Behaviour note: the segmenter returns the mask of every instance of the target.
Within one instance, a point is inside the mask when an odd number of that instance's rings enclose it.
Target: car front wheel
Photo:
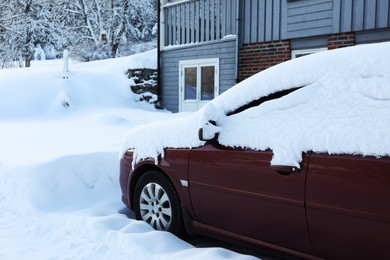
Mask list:
[[[181,235],[183,229],[181,211],[179,199],[175,190],[172,184],[164,175],[157,171],[148,171],[143,174],[139,180],[135,188],[134,201],[134,207],[136,218],[144,221],[151,225],[154,229],[162,231],[168,231],[176,235]]]

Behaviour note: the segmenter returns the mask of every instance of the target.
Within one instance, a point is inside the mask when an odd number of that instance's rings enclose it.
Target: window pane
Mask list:
[[[206,67],[202,67],[201,70],[201,100],[211,100],[214,98],[215,80],[215,71],[214,66],[208,66]]]
[[[196,96],[197,80],[197,68],[195,67],[191,67],[189,68],[185,68],[185,92],[184,99],[187,100],[196,100]]]

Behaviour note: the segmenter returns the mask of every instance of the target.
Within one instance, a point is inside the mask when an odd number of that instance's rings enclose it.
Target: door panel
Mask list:
[[[201,223],[251,238],[311,254],[311,247],[308,234],[304,204],[307,155],[302,164],[301,171],[287,176],[280,175],[270,168],[270,163],[273,153],[269,151],[261,152],[247,150],[229,149],[216,145],[208,145],[192,150],[189,171],[190,191],[192,203],[196,218]]]
[[[308,223],[314,250],[323,257],[328,258],[333,255],[332,259],[390,259],[388,248],[390,244],[390,158],[377,159],[372,157],[329,155],[312,154],[307,179],[307,205]]]

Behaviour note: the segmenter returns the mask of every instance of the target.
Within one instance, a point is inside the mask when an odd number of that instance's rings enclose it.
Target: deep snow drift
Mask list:
[[[379,156],[390,156],[390,43],[379,44],[363,45],[323,52],[288,61],[261,72],[223,93],[193,115],[170,122],[156,122],[153,126],[145,125],[130,129],[122,146],[122,154],[129,148],[135,148],[135,162],[148,157],[157,158],[167,147],[184,148],[192,148],[201,146],[205,143],[198,140],[198,129],[204,127],[208,120],[217,121],[218,128],[213,129],[212,124],[207,127],[208,132],[219,132],[219,143],[229,147],[240,147],[246,149],[264,150],[271,149],[274,153],[271,165],[289,165],[299,167],[303,152],[310,151],[334,154],[353,154]],[[233,116],[224,115],[256,99],[281,91],[298,87],[302,88],[282,98],[270,101]],[[155,136],[151,139],[145,136]]]
[[[198,249],[168,233],[155,231],[145,223],[129,219],[121,212],[124,207],[120,199],[118,155],[123,136],[130,127],[147,123],[183,117],[179,114],[172,114],[165,111],[156,111],[151,105],[133,102],[137,98],[129,92],[129,81],[124,74],[127,68],[153,67],[156,63],[156,51],[125,58],[87,63],[70,64],[69,80],[62,79],[62,62],[44,62],[34,63],[31,69],[0,70],[0,259],[205,259],[247,259],[252,258],[219,248]]]

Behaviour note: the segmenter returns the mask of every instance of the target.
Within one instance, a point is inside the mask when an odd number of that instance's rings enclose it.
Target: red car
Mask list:
[[[239,139],[240,122],[251,124],[253,117],[257,113],[266,115],[271,108],[275,111],[272,117],[263,117],[261,122],[265,123],[272,120],[285,110],[285,100],[280,107],[265,101],[279,100],[298,92],[297,88],[290,88],[247,103],[227,114],[227,120],[223,126],[220,135],[210,136],[202,127],[199,131],[199,139],[207,141],[203,146],[190,149],[166,148],[156,164],[154,159],[147,158],[137,162],[132,167],[134,150],[130,148],[123,156],[120,166],[120,180],[123,202],[135,212],[137,219],[145,221],[158,230],[169,231],[178,235],[184,232],[201,234],[271,249],[299,257],[313,259],[390,259],[390,159],[389,155],[379,156],[366,156],[345,152],[341,153],[321,152],[320,148],[306,149],[299,160],[299,164],[275,164],[275,151],[271,149],[257,149],[222,145],[224,127],[233,126],[238,127],[229,134],[237,133]],[[387,97],[368,100],[369,106],[386,117],[390,113],[388,101]],[[325,148],[332,147],[333,143],[350,137],[348,132],[344,133],[338,140],[326,136],[323,143]],[[388,132],[384,131],[378,134],[374,128],[372,132],[362,134],[377,136],[384,142],[388,142]],[[317,122],[310,126],[307,117],[300,122],[294,121],[301,130],[316,126]],[[328,114],[320,111],[321,105],[310,111],[327,120]],[[331,120],[340,120],[337,124],[346,127],[355,122],[346,122],[335,115]],[[339,102],[347,118],[351,117],[346,102]],[[302,108],[312,96],[304,94],[305,100],[295,107]],[[302,132],[303,137],[298,135],[291,143],[298,143],[306,137]],[[354,79],[353,84],[347,84],[354,91],[360,83]],[[316,142],[317,132],[306,138],[311,138],[309,144]],[[363,123],[374,118],[363,118],[364,110],[357,110],[361,115]],[[294,123],[284,129],[286,134],[294,130]],[[339,134],[330,127],[323,132],[330,134]],[[381,87],[390,87],[390,81],[388,76]],[[278,137],[279,129],[273,127],[271,131]],[[300,110],[291,109],[291,118],[295,112],[300,115]],[[367,86],[369,81],[365,77],[362,86]],[[283,121],[275,125],[283,129]],[[370,146],[362,140],[360,146]],[[238,121],[233,121],[234,117],[241,116]],[[228,124],[228,118],[232,118],[232,125]],[[389,92],[380,92],[383,97]],[[255,141],[256,136],[247,137]],[[285,143],[286,150],[291,144]],[[253,127],[262,127],[255,123]],[[364,99],[369,95],[365,92]]]
[[[270,151],[263,152],[224,148],[215,143],[196,149],[168,149],[164,158],[157,167],[152,159],[143,161],[132,170],[132,153],[128,151],[121,161],[121,172],[120,179],[124,203],[136,213],[137,219],[144,220],[158,230],[167,230],[179,235],[185,223],[190,231],[226,239],[238,240],[261,246],[268,247],[305,258],[348,259],[388,259],[390,255],[388,247],[390,243],[390,158],[380,158],[353,156],[335,156],[323,154],[306,153],[299,171],[285,167],[273,167],[269,165],[272,155]]]

